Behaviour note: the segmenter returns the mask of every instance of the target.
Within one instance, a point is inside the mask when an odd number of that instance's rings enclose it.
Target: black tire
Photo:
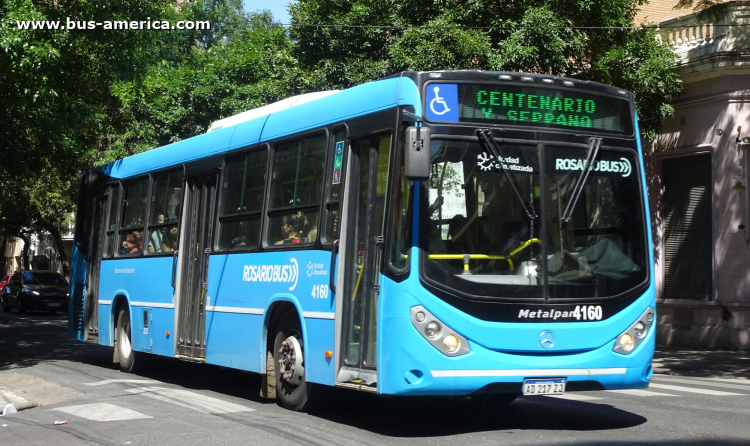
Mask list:
[[[303,373],[298,384],[293,384],[282,377],[282,367],[279,366],[279,362],[282,358],[281,350],[282,344],[288,337],[293,336],[297,339],[299,346],[304,349],[304,342],[298,313],[291,309],[286,311],[280,320],[274,342],[273,352],[274,362],[274,373],[276,381],[276,387],[277,401],[285,408],[296,411],[309,411],[313,408],[315,387],[312,383],[308,383]],[[302,350],[302,364],[305,365],[304,350]]]
[[[134,373],[140,364],[140,356],[132,349],[130,316],[127,307],[120,308],[117,323],[117,338],[115,346],[118,351],[120,370],[125,373]]]
[[[3,299],[3,311],[6,312],[11,312],[12,307],[11,306],[4,297]]]

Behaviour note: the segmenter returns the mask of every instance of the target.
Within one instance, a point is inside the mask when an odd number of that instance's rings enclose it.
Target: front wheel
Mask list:
[[[140,362],[138,356],[132,347],[131,336],[131,326],[129,313],[127,307],[120,310],[118,317],[117,330],[117,340],[115,347],[119,357],[119,362],[121,371],[127,373],[134,373]]]
[[[3,311],[6,312],[10,312],[11,310],[11,306],[7,300],[7,299],[4,298],[3,301]]]
[[[296,311],[290,309],[281,317],[274,343],[274,373],[276,380],[276,391],[277,397],[282,406],[288,409],[296,411],[309,411],[312,407],[313,400],[310,396],[314,386],[306,381],[305,368],[304,345],[299,317]]]

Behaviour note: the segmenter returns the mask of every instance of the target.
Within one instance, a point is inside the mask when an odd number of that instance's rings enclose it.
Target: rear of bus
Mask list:
[[[379,392],[388,394],[477,395],[560,394],[567,391],[637,388],[648,387],[654,348],[655,300],[645,182],[633,94],[607,85],[548,76],[513,73],[436,72],[411,74],[423,97],[424,123],[431,130],[430,173],[414,193],[410,247],[387,253],[385,268],[402,274],[388,274],[381,280],[379,342]]]

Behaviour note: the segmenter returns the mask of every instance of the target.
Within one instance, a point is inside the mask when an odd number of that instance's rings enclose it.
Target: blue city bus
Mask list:
[[[328,92],[248,112],[213,124],[210,132],[92,169],[82,175],[70,285],[69,332],[79,340],[114,347],[114,358],[124,372],[134,372],[154,354],[262,374],[262,394],[293,410],[308,410],[324,385],[387,395],[470,396],[482,405],[508,403],[519,395],[560,394],[570,391],[645,388],[649,385],[655,340],[655,298],[649,215],[637,117],[631,92],[593,82],[536,74],[470,71],[405,72],[338,92]]]

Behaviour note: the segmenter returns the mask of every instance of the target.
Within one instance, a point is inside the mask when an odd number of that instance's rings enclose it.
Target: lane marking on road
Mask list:
[[[598,400],[602,399],[602,398],[578,394],[567,393],[562,395],[543,395],[547,397],[569,400],[574,401],[589,401]]]
[[[107,379],[102,381],[97,382],[87,383],[84,385],[93,386],[100,386],[104,385],[120,383],[141,384],[150,384],[159,383],[159,381],[147,379]]]
[[[713,390],[670,385],[664,384],[651,383],[649,387],[668,390],[672,390],[685,392],[702,394],[718,396],[743,396],[747,394],[736,393]]]
[[[217,414],[255,411],[254,409],[199,394],[185,390],[156,387],[145,387],[136,389],[126,389],[127,393],[144,395],[158,400],[184,407],[206,414]]]
[[[106,403],[96,403],[50,409],[50,411],[58,411],[82,418],[94,421],[119,421],[141,419],[149,419],[154,417],[143,414],[133,410]]]
[[[704,379],[700,379],[683,377],[668,377],[660,376],[657,381],[666,381],[677,382],[686,384],[697,385],[697,384],[715,387],[733,389],[737,389],[746,391],[750,391],[750,382],[747,383],[747,385],[737,384],[723,383],[715,380],[709,381]]]
[[[617,390],[606,390],[609,392],[629,395],[636,396],[648,397],[655,396],[677,396],[677,395],[645,390],[639,389],[619,389]]]

